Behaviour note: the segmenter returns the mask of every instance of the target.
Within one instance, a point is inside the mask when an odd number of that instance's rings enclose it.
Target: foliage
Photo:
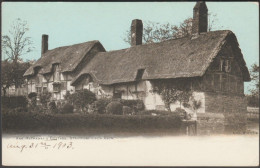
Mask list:
[[[106,113],[106,107],[111,101],[112,103],[112,99],[106,98],[102,98],[97,100],[93,103],[95,108],[95,110],[93,110],[99,114],[103,114]]]
[[[55,101],[51,101],[49,104],[49,110],[53,113],[57,113],[58,111]]]
[[[32,92],[28,94],[28,98],[30,99],[37,96],[37,93],[36,92]]]
[[[149,21],[148,22],[144,22],[143,35],[143,43],[154,43],[164,41],[169,39],[173,39],[185,37],[190,36],[192,31],[192,19],[191,17],[186,19],[179,25],[172,25],[169,23],[161,24],[157,22],[153,22]],[[211,31],[216,28],[217,19],[216,18],[216,14],[209,13],[209,20],[208,31]],[[130,29],[126,31],[126,37],[123,39],[126,43],[131,44],[131,31]]]
[[[40,102],[45,109],[47,109],[47,106],[50,101],[52,94],[49,92],[43,92],[39,94],[39,98]]]
[[[107,105],[106,110],[108,114],[113,114],[122,115],[123,113],[123,108],[122,110],[123,106],[120,102],[116,101],[113,101]]]
[[[37,104],[37,93],[36,92],[32,92],[28,94],[29,105],[29,109],[31,110],[36,108]]]
[[[245,96],[247,97],[247,100],[248,106],[259,107],[259,65],[257,65],[256,63],[252,65],[250,69],[250,73],[251,79],[253,83],[253,87],[254,88],[250,89],[250,94]]]
[[[96,97],[94,93],[86,89],[78,91],[75,91],[77,92],[71,94],[68,92],[66,93],[65,98],[66,101],[71,104],[76,108],[82,111],[85,109],[88,109],[88,105],[92,104],[96,99]]]
[[[164,101],[166,109],[169,111],[171,111],[170,106],[170,104],[174,103],[177,101],[181,102],[180,103],[180,108],[183,104],[184,107],[188,107],[189,105],[189,103],[188,103],[192,95],[192,91],[191,90],[187,85],[187,82],[185,86],[185,82],[179,82],[178,84],[174,85],[173,85],[171,81],[167,81],[163,82],[154,81],[153,83],[154,87],[152,88],[154,88],[153,92],[157,93],[160,95],[161,95],[163,101]]]
[[[10,61],[6,60],[5,60],[1,62],[1,86],[3,91],[3,95],[6,96],[6,89],[10,87],[11,86],[16,84],[16,87],[20,87],[24,82],[23,74],[24,74],[26,70],[30,67],[30,63],[28,62],[19,62],[15,64]]]
[[[30,52],[33,50],[32,43],[32,41],[30,37],[26,36],[26,34],[29,30],[29,28],[26,21],[24,21],[19,18],[18,17],[13,23],[10,29],[9,30],[9,34],[7,35],[3,35],[2,38],[2,48],[4,59],[5,60],[9,61],[12,65],[12,70],[8,72],[12,72],[12,77],[11,77],[16,88],[20,86],[21,85],[21,81],[23,78],[24,69],[26,70],[28,68],[25,68],[21,65],[20,66],[19,62],[22,62],[21,56]],[[4,57],[7,56],[7,58]],[[5,84],[8,85],[8,83]]]
[[[175,114],[179,115],[182,119],[186,119],[187,117],[187,113],[184,109],[178,108],[176,108],[174,112]]]
[[[74,107],[74,106],[68,103],[67,103],[62,107],[61,112],[62,113],[66,114],[69,113],[73,113]]]

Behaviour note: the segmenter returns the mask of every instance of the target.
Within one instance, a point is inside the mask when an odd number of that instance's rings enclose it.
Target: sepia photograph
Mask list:
[[[1,9],[1,88],[2,166],[8,166],[259,166],[259,1],[246,2],[174,1],[172,2],[2,2]]]

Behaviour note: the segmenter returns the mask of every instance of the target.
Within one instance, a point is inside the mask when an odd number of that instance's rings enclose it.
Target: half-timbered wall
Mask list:
[[[53,70],[51,73],[47,74],[42,74],[38,73],[35,75],[27,78],[27,91],[28,93],[33,92],[37,92],[37,94],[39,94],[45,91],[51,92],[52,94],[52,98],[55,100],[59,100],[64,99],[64,95],[65,95],[67,91],[73,92],[75,91],[74,87],[70,85],[72,78],[70,73],[61,73],[61,70],[58,63],[53,65]]]
[[[246,100],[244,94],[244,85],[241,71],[236,58],[233,53],[230,45],[226,45],[225,47],[214,60],[204,76],[202,82],[203,90],[205,90],[205,108],[206,112],[215,112],[219,113],[228,112],[241,112],[246,111]]]

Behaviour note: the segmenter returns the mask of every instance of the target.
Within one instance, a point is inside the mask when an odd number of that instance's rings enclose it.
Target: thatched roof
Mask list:
[[[250,76],[235,36],[231,31],[224,30],[222,31],[218,31],[203,33],[196,38],[187,37],[178,39],[173,39],[158,43],[147,44],[135,46],[125,49],[106,52],[98,52],[86,67],[81,72],[78,76],[73,79],[72,85],[74,85],[81,75],[87,74],[91,75],[94,80],[101,84],[107,85],[110,84],[135,81],[137,75],[138,69],[145,69],[143,74],[142,79],[158,79],[203,76],[210,64],[217,55],[229,38],[230,39],[235,42],[233,46],[233,50],[237,51],[236,53],[243,75],[244,81],[250,81]]]
[[[50,73],[52,69],[52,65],[56,63],[59,63],[61,67],[61,71],[64,72],[68,72],[73,71],[82,60],[87,54],[94,46],[95,44],[99,44],[101,45],[99,41],[92,41],[88,42],[67,46],[56,48],[48,51],[26,71],[24,75],[25,76],[33,75],[35,70],[35,68],[39,67],[41,68],[39,72],[43,74]]]

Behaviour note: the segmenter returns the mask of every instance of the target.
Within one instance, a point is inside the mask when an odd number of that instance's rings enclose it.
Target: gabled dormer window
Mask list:
[[[54,82],[60,81],[60,74],[61,72],[59,64],[52,65],[54,66],[54,73],[53,74]]]
[[[142,79],[143,74],[145,69],[138,69],[137,73],[136,78],[137,81]]]

